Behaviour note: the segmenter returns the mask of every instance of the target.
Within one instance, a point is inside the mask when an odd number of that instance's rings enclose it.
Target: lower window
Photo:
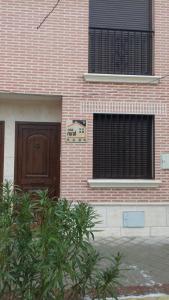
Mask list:
[[[93,179],[150,179],[154,178],[154,116],[148,115],[133,115],[111,114],[94,114],[93,135]]]

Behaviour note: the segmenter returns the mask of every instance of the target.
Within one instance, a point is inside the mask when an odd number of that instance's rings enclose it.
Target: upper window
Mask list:
[[[153,116],[143,115],[128,115],[106,114],[94,114],[93,143],[93,179],[152,179],[154,176],[154,144],[153,140],[154,132],[154,120]]]
[[[98,73],[103,73],[148,75],[152,75],[152,40],[153,36],[152,27],[152,0],[90,0],[89,31],[89,72]]]

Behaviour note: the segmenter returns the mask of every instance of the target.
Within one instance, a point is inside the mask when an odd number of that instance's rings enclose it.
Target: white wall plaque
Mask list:
[[[68,120],[66,124],[66,141],[70,143],[82,143],[86,142],[86,120]]]

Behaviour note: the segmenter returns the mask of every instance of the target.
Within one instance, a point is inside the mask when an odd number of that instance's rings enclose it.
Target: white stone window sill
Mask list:
[[[85,81],[87,82],[91,82],[110,83],[122,83],[141,84],[153,84],[155,85],[160,83],[161,76],[160,78],[160,76],[134,75],[128,75],[110,74],[103,74],[89,73],[85,73],[84,76]]]
[[[95,188],[155,188],[159,187],[159,186],[161,182],[160,180],[150,180],[132,179],[88,179],[88,183],[90,187]]]

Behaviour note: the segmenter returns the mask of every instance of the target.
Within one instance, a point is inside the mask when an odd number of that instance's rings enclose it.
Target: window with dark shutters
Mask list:
[[[154,176],[154,146],[153,142],[154,130],[154,117],[147,115],[140,115],[96,114],[94,115],[93,134],[93,179],[152,179]]]
[[[114,74],[145,75],[152,75],[152,49],[154,33],[152,30],[152,0],[89,0],[89,7],[89,73]]]

